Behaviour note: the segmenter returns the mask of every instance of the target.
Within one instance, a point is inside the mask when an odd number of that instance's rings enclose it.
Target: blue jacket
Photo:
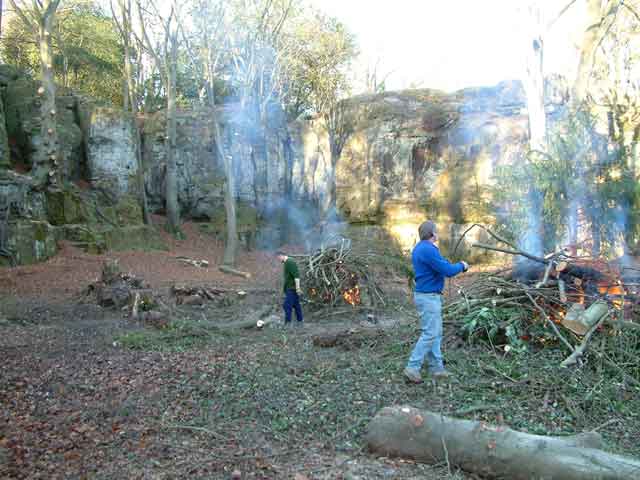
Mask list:
[[[441,255],[438,248],[431,241],[423,240],[417,244],[412,253],[412,261],[415,274],[415,291],[421,293],[441,293],[444,287],[444,281],[445,277],[452,277],[462,272],[464,268],[462,262],[452,264]]]

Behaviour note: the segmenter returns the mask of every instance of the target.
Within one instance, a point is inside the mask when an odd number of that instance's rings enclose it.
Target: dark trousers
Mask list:
[[[292,318],[292,310],[295,309],[296,314],[296,318],[298,322],[303,322],[303,317],[302,310],[299,297],[294,289],[287,289],[285,293],[285,297],[283,307],[285,314],[285,323],[290,323]]]

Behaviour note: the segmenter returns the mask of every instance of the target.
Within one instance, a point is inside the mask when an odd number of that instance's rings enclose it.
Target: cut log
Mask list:
[[[251,274],[251,273],[240,271],[226,265],[221,265],[220,264],[219,269],[221,272],[233,275],[242,277],[246,279],[250,279],[252,275]]]
[[[601,436],[594,432],[564,437],[538,436],[512,430],[504,426],[492,426],[482,422],[456,419],[405,406],[395,406],[382,409],[369,424],[366,439],[369,449],[379,455],[408,458],[431,464],[446,462],[467,471],[490,478],[508,478],[514,480],[528,480],[534,478],[572,480],[626,480],[640,477],[640,461],[600,450],[602,443]]]
[[[135,293],[132,305],[131,312],[131,318],[134,320],[138,320],[139,316],[139,310],[141,299],[141,297],[139,293]]]
[[[233,322],[223,324],[219,324],[215,326],[216,329],[230,331],[240,329],[246,329],[261,328],[273,323],[277,323],[279,319],[278,316],[271,314],[275,308],[271,305],[266,305],[258,310],[249,312],[246,319],[240,320]]]
[[[174,257],[180,262],[200,268],[207,268],[209,267],[209,263],[207,260],[203,259],[200,260],[192,259],[188,257],[184,257],[178,256],[180,257]]]
[[[601,317],[599,321],[595,324],[591,326],[590,330],[586,334],[581,343],[570,356],[561,363],[561,367],[567,367],[574,364],[578,362],[581,357],[583,356],[588,344],[590,339],[593,334],[601,324],[605,322],[606,318],[610,316],[608,312],[605,316]]]

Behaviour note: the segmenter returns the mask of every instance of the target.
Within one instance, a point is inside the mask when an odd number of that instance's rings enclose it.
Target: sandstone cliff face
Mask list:
[[[252,205],[261,210],[267,209],[271,198],[283,195],[286,189],[285,180],[288,151],[289,133],[283,115],[276,112],[266,120],[267,127],[248,126],[233,107],[217,109],[215,114],[220,118],[221,134],[225,152],[233,157],[233,164],[236,181],[235,189],[239,200]],[[218,157],[213,126],[213,115],[207,108],[179,112],[177,123],[177,134],[179,178],[179,200],[184,214],[197,219],[209,219],[216,215],[216,210],[221,208],[224,196],[224,176],[222,159]],[[165,143],[166,127],[164,112],[158,112],[144,120],[144,162],[148,172],[147,189],[152,206],[156,209],[161,209],[164,202],[164,188],[166,164],[166,147]]]
[[[82,122],[86,154],[87,178],[94,187],[100,188],[118,195],[138,193],[137,180],[138,171],[137,152],[137,131],[133,115],[114,108],[100,107],[84,104],[82,110]]]
[[[351,233],[391,237],[407,249],[414,243],[417,225],[429,217],[441,223],[440,235],[445,245],[472,222],[493,222],[492,213],[486,207],[493,174],[497,166],[514,161],[525,146],[528,133],[524,93],[518,83],[504,83],[492,88],[469,89],[449,94],[433,90],[417,90],[356,97],[345,102],[345,117],[350,124],[349,134],[335,169],[337,206],[339,216],[352,225]],[[10,69],[0,69],[0,85],[3,90],[5,136],[0,125],[0,154],[10,148],[10,156],[3,153],[0,168],[5,170],[0,183],[0,199],[19,198],[29,208],[14,212],[12,231],[25,231],[19,220],[43,222],[55,227],[57,238],[66,238],[93,250],[108,248],[103,230],[131,225],[139,229],[140,211],[135,206],[138,190],[137,132],[134,118],[120,110],[96,105],[91,101],[63,91],[58,101],[66,181],[82,180],[89,193],[69,187],[63,195],[45,195],[30,188],[27,175],[10,172],[7,167],[29,168],[30,155],[39,143],[38,104],[35,81]],[[274,106],[260,127],[251,124],[232,106],[217,109],[225,152],[232,157],[241,215],[239,232],[246,245],[258,243],[271,246],[304,233],[316,236],[321,228],[317,224],[331,188],[332,170],[328,134],[321,119],[287,122],[283,112]],[[183,216],[208,221],[207,231],[224,238],[224,174],[215,141],[212,112],[204,108],[178,112],[178,144],[179,198]],[[142,158],[146,190],[152,211],[163,212],[165,200],[166,144],[164,111],[142,118]],[[123,221],[117,214],[121,200],[133,216]],[[91,225],[91,236],[73,225]],[[49,241],[45,256],[56,250]],[[88,210],[73,207],[79,203],[91,206]],[[358,233],[358,225],[368,225]]]
[[[514,161],[526,143],[528,132],[524,93],[520,84],[513,82],[487,88],[469,89],[449,94],[433,90],[418,90],[357,97],[346,102],[346,117],[353,125],[336,167],[337,208],[343,219],[352,224],[377,224],[407,248],[415,241],[416,225],[431,217],[447,227],[440,232],[444,241],[456,237],[469,223],[494,221],[485,205],[496,166]],[[242,204],[254,208],[265,232],[268,226],[278,230],[286,223],[295,230],[309,230],[318,218],[317,212],[326,202],[332,176],[328,132],[321,119],[303,120],[287,124],[281,112],[272,111],[264,127],[250,128],[231,106],[215,112],[221,119],[224,150],[233,157],[237,195]],[[184,214],[199,219],[213,221],[213,230],[224,227],[219,218],[223,208],[224,177],[213,134],[211,113],[206,110],[180,111],[178,126],[179,199]],[[165,124],[163,111],[144,120],[144,160],[147,173],[147,188],[153,209],[162,212],[164,201],[165,151]],[[268,233],[276,243],[283,232]]]
[[[0,265],[42,262],[55,254],[60,240],[65,240],[94,253],[112,249],[151,248],[165,248],[155,229],[142,225],[142,213],[138,202],[136,146],[137,135],[133,117],[117,109],[98,106],[92,101],[60,88],[56,103],[57,121],[62,157],[63,186],[54,190],[37,188],[29,174],[33,153],[41,142],[38,83],[27,75],[7,66],[0,66],[0,86],[2,97],[0,112]]]
[[[429,217],[442,224],[440,235],[445,240],[458,235],[460,230],[468,223],[493,221],[485,207],[492,175],[498,165],[511,162],[526,144],[528,132],[524,93],[518,83],[505,83],[493,88],[468,89],[450,94],[432,90],[416,90],[353,98],[347,102],[348,116],[353,123],[353,133],[349,136],[337,165],[337,208],[350,223],[374,223],[382,226],[407,248],[414,242],[417,225]],[[328,189],[330,153],[326,129],[320,120],[298,123],[293,131],[298,132],[294,157],[300,182],[295,184],[297,194],[312,197],[324,194]]]

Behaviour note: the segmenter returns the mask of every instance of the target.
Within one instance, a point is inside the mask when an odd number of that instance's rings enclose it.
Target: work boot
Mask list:
[[[423,380],[419,372],[413,369],[406,367],[408,368],[405,368],[403,373],[405,377],[406,380],[410,382],[415,384],[419,384],[423,382]]]

